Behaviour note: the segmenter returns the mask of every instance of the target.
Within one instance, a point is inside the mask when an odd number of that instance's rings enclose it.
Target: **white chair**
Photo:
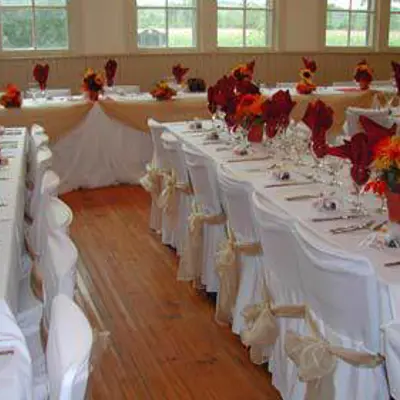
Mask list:
[[[51,322],[46,352],[46,360],[48,379],[48,391],[47,395],[50,400],[83,400],[85,396],[90,369],[90,359],[93,342],[93,335],[91,327],[87,319],[80,309],[71,299],[64,295],[59,295],[54,299],[51,309]],[[37,374],[36,379],[38,383],[34,388],[34,399],[41,398],[43,391],[46,387],[44,377]]]
[[[196,260],[202,264],[201,282],[207,292],[218,292],[219,286],[219,280],[215,270],[215,260],[219,243],[226,238],[225,223],[222,210],[216,174],[215,169],[205,155],[185,145],[182,145],[186,165],[188,169],[193,189],[196,206],[203,215],[210,217],[216,217],[220,216],[221,223],[204,223],[202,235],[202,243],[201,260]]]
[[[355,88],[357,87],[357,83],[354,81],[336,81],[338,82],[333,82],[333,87],[348,87]]]
[[[63,97],[67,97],[71,96],[71,89],[67,89],[61,88],[59,89],[47,89],[46,92],[48,98]]]
[[[107,87],[105,88],[106,92],[114,92],[120,95],[135,94],[141,93],[140,92],[140,85],[116,85],[111,88],[111,90]]]
[[[270,202],[261,192],[255,191],[252,196],[252,201],[254,217],[257,222],[256,226],[263,251],[264,280],[273,302],[274,306],[299,305],[304,305],[304,295],[301,283],[297,255],[294,250],[295,240],[293,234],[293,219],[279,208]],[[279,336],[272,350],[265,348],[265,357],[271,356],[269,367],[272,374],[272,382],[279,391],[284,399],[303,399],[305,389],[298,384],[296,370],[292,362],[287,358],[284,347],[286,331],[289,329],[299,333],[304,332],[304,320],[292,318],[278,318]]]
[[[287,89],[295,88],[297,84],[297,82],[277,82],[276,84],[276,88],[289,88]]]
[[[165,149],[170,167],[170,174],[166,175],[164,179],[164,189],[162,194],[159,199],[166,206],[163,211],[168,213],[169,222],[175,232],[174,241],[178,254],[182,256],[185,245],[185,239],[189,233],[187,228],[191,202],[191,187],[183,153],[181,148],[181,144],[177,138],[173,135],[164,133],[161,137],[164,149]]]
[[[149,119],[148,124],[150,131],[153,148],[153,153],[152,162],[146,166],[147,174],[139,180],[144,189],[150,193],[152,197],[152,201],[150,219],[150,228],[157,232],[161,232],[162,224],[162,210],[158,207],[157,202],[158,196],[160,195],[162,188],[162,178],[167,169],[167,160],[164,148],[163,148],[161,140],[161,135],[165,130],[164,126],[153,119]]]
[[[261,249],[258,234],[255,229],[255,221],[251,204],[251,197],[253,189],[251,183],[236,177],[221,164],[218,169],[218,180],[220,187],[223,204],[227,217],[230,230],[234,233],[235,239],[238,244],[242,244],[259,246],[258,254],[252,255],[247,255],[243,252],[239,252],[238,256],[238,265],[240,265],[240,269],[237,273],[239,278],[237,296],[232,313],[232,331],[237,334],[240,334],[244,326],[244,319],[242,313],[246,306],[259,303],[262,298],[262,289],[263,271]]]
[[[295,223],[294,230],[296,241],[295,250],[298,257],[301,282],[308,306],[325,343],[370,355],[374,366],[368,367],[366,365],[354,366],[338,357],[331,373],[326,375],[322,371],[320,384],[326,391],[323,398],[338,399],[384,400],[389,398],[384,366],[378,362],[381,349],[380,325],[382,321],[381,309],[389,309],[389,305],[382,302],[378,280],[374,268],[366,258],[341,251],[333,247],[299,223]],[[332,382],[328,392],[325,385],[331,378]],[[303,360],[306,355],[306,350],[298,356]],[[330,370],[329,366],[325,365],[325,373]]]
[[[392,397],[397,400],[400,399],[400,321],[391,321],[388,325],[384,327],[384,341],[386,361],[386,366],[390,391]]]
[[[30,135],[30,136],[33,140],[34,146],[38,149],[42,147],[50,145],[49,144],[49,138],[47,134],[45,132],[44,128],[39,125],[35,124],[31,126]]]
[[[365,132],[359,121],[361,115],[365,116],[377,123],[383,126],[388,128],[392,126],[393,122],[390,117],[390,113],[389,109],[375,110],[377,109],[366,109],[354,107],[348,107],[346,111],[346,124],[345,133],[349,136],[353,135],[360,132]]]

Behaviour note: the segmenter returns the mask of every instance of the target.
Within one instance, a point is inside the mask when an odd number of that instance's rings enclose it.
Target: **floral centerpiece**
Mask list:
[[[296,89],[299,94],[306,94],[304,95],[310,94],[315,91],[317,87],[313,81],[313,77],[317,69],[317,65],[315,61],[304,57],[302,59],[305,68],[300,69],[300,81],[296,84]]]
[[[12,84],[8,84],[6,88],[6,92],[0,97],[0,105],[1,105],[6,108],[20,108],[22,104],[22,97],[21,92],[18,87]]]
[[[112,59],[109,59],[105,65],[105,73],[107,85],[109,87],[113,87],[115,83],[115,78],[117,70],[118,65],[116,60]]]
[[[375,192],[379,191],[385,193],[386,195],[388,205],[389,219],[393,222],[400,223],[400,136],[390,136],[380,141],[375,148],[372,168],[375,174],[375,178],[370,184],[370,188]]]
[[[94,70],[90,68],[85,71],[83,80],[82,89],[88,96],[91,101],[97,101],[101,93],[103,93],[103,89],[105,81],[102,73],[94,71]]]
[[[373,79],[373,71],[368,64],[365,59],[359,62],[356,67],[354,73],[354,79],[358,84],[360,89],[363,90],[368,90]]]
[[[154,98],[160,101],[167,100],[169,100],[173,97],[177,95],[177,92],[169,86],[166,82],[160,80],[150,92],[153,98]]]
[[[46,62],[46,64],[38,64],[40,63],[36,64],[33,70],[33,76],[35,80],[39,85],[41,91],[45,91],[47,87],[47,83],[49,74],[49,66]]]
[[[172,74],[177,84],[180,85],[183,83],[184,79],[185,75],[186,76],[190,69],[185,67],[180,63],[178,63],[172,67]]]

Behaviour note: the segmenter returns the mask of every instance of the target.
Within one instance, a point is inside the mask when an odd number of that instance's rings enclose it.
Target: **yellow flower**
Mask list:
[[[87,68],[85,72],[84,77],[86,78],[91,75],[94,74],[94,70],[91,68]]]
[[[389,157],[385,156],[384,156],[377,158],[374,163],[376,169],[382,170],[389,169],[391,165],[392,162]]]

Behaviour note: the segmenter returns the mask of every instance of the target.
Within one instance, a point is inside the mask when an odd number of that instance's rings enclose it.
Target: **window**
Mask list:
[[[327,13],[326,40],[326,46],[349,47],[362,47],[371,46],[373,38],[373,22],[375,11],[375,0],[328,0]]]
[[[400,47],[400,0],[391,0],[390,19],[389,38],[388,42],[390,47]]]
[[[68,23],[67,0],[0,0],[1,41],[2,49],[7,51],[14,50],[55,50],[68,49],[69,45],[68,40]]]
[[[273,0],[218,0],[218,47],[271,47],[272,39]]]
[[[137,43],[139,48],[185,48],[196,47],[196,0],[136,0],[137,10]]]

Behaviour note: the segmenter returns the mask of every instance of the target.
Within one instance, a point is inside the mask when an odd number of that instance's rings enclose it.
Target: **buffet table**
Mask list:
[[[170,122],[208,118],[206,93],[179,93],[177,97],[170,101],[157,101],[147,93],[124,95],[111,94],[95,103],[85,101],[81,96],[45,100],[25,100],[21,109],[0,109],[0,126],[30,126],[35,123],[43,126],[49,138],[54,153],[53,168],[59,175],[61,180],[60,191],[62,193],[85,187],[98,187],[121,183],[135,184],[144,173],[146,164],[152,159],[152,146],[147,124],[148,117],[163,122]],[[371,106],[375,91],[356,91],[347,93],[331,88],[319,88],[316,93],[308,96],[298,95],[291,89],[292,95],[297,104],[291,116],[296,122],[302,118],[307,105],[310,101],[320,98],[335,110],[334,132],[339,132],[345,120],[345,109],[350,106],[365,108]],[[279,89],[263,90],[264,95],[270,95]]]

